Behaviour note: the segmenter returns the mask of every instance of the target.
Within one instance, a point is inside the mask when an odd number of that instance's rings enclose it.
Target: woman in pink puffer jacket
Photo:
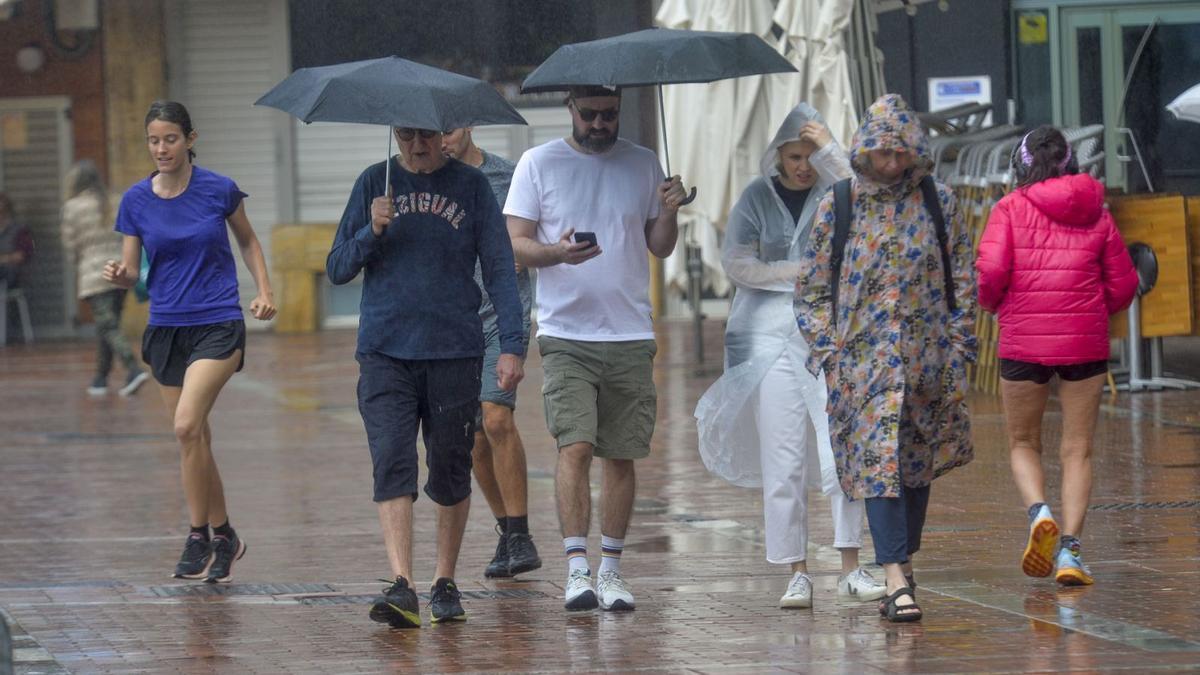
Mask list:
[[[980,307],[997,314],[1000,327],[999,349],[1003,399],[1014,478],[1029,513],[1030,530],[1021,569],[1029,576],[1054,576],[1062,585],[1084,585],[1094,583],[1089,570],[1081,561],[1079,540],[1090,495],[1092,439],[1109,356],[1108,318],[1128,306],[1137,288],[1137,275],[1110,213],[1104,208],[1104,185],[1087,175],[1076,172],[1068,143],[1057,129],[1044,125],[1026,135],[1012,157],[1018,187],[994,207],[981,241],[976,264]],[[1056,374],[1060,380],[1058,391],[1063,418],[1061,447],[1063,522],[1061,531],[1045,501],[1040,435],[1051,379]]]

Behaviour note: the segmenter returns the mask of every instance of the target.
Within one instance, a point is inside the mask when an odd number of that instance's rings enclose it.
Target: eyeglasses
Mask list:
[[[398,139],[405,141],[412,141],[418,133],[424,139],[429,139],[442,132],[439,131],[424,129],[417,129],[402,127],[398,127],[395,129]]]
[[[610,108],[602,110],[597,110],[579,107],[573,100],[572,104],[582,121],[589,123],[593,122],[598,115],[604,122],[612,122],[617,120],[620,111],[619,107]]]

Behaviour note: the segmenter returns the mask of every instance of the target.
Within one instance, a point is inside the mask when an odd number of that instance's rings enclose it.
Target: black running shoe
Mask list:
[[[174,578],[189,579],[202,579],[207,576],[213,559],[211,542],[202,535],[194,532],[187,537],[184,550],[173,574]]]
[[[418,600],[416,595],[404,577],[396,577],[390,584],[382,590],[382,595],[374,600],[368,616],[374,621],[381,623],[387,623],[394,628],[419,628],[421,624]]]
[[[508,561],[507,571],[509,576],[515,576],[519,574],[539,569],[542,565],[535,546],[530,535],[526,533],[510,532],[507,537]]]
[[[244,555],[247,547],[237,534],[233,533],[231,537],[227,537],[215,534],[212,540],[213,560],[205,582],[212,583],[227,582],[231,580],[233,563]]]
[[[485,577],[490,578],[501,578],[513,576],[509,571],[508,537],[506,533],[500,530],[499,524],[496,528],[499,538],[494,557],[487,566],[485,572]]]
[[[465,621],[467,617],[461,603],[461,594],[453,580],[444,577],[437,580],[431,590],[430,610],[432,623],[439,623],[445,621]]]

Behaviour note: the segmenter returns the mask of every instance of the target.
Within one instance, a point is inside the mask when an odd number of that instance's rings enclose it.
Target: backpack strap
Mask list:
[[[831,279],[830,284],[832,304],[832,324],[836,326],[837,318],[837,308],[840,278],[840,271],[848,238],[853,206],[853,200],[851,192],[851,179],[845,179],[836,183],[833,187],[833,201],[835,221],[831,252]]]
[[[957,309],[953,276],[946,224],[941,207],[936,185],[932,176],[927,175],[920,182],[924,203],[933,220],[940,251],[944,276],[944,283],[947,307],[952,312]]]

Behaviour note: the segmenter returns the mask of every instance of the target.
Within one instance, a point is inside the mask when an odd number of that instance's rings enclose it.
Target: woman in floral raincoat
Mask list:
[[[947,232],[956,307],[952,312],[946,297],[942,257],[933,217],[925,204],[919,183],[933,170],[926,139],[915,115],[899,95],[887,94],[871,105],[849,151],[854,172],[850,226],[839,278],[835,321],[831,292],[831,258],[835,219],[833,192],[822,199],[802,263],[794,302],[800,332],[812,347],[807,367],[815,374],[823,370],[829,388],[828,413],[833,448],[841,487],[850,498],[864,498],[878,562],[885,567],[888,595],[879,608],[892,621],[920,620],[912,586],[911,555],[918,551],[932,479],[973,459],[966,395],[965,364],[974,359],[975,284],[971,242],[951,190],[937,182],[936,189]]]

